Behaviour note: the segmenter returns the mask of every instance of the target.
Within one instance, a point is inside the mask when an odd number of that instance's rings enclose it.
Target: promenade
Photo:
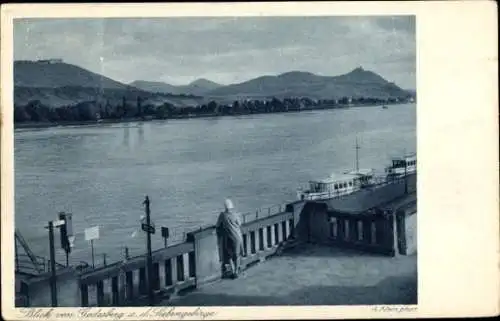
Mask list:
[[[219,306],[270,305],[359,305],[382,304],[417,304],[417,255],[390,257],[334,247],[305,244],[287,251],[245,271],[237,280],[228,279],[220,280],[182,296],[159,303],[165,306]]]

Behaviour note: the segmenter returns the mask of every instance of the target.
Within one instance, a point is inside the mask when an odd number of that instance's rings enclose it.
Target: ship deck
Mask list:
[[[165,301],[158,305],[173,306],[232,306],[265,305],[361,305],[384,304],[417,304],[417,255],[389,257],[349,250],[317,245],[304,244],[248,269],[236,280],[227,279],[221,280],[169,301]]]

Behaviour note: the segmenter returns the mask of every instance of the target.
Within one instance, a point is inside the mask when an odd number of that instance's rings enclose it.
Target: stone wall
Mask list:
[[[418,232],[417,225],[417,213],[416,208],[411,208],[404,211],[400,211],[396,214],[397,226],[398,236],[397,234],[398,250],[399,254],[406,255],[411,255],[417,253],[417,236]]]

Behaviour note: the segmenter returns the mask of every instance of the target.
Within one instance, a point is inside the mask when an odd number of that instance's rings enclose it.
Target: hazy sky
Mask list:
[[[16,20],[14,26],[14,54],[16,60],[29,60],[53,58],[61,58],[65,61],[105,75],[116,80],[128,83],[134,80],[164,81],[173,84],[184,84],[201,77],[225,84],[239,82],[263,75],[272,75],[294,70],[307,71],[322,75],[339,75],[360,66],[378,73],[387,79],[406,89],[415,88],[416,58],[415,22],[414,16],[382,17],[268,17],[236,18],[168,18],[60,19],[30,19]]]

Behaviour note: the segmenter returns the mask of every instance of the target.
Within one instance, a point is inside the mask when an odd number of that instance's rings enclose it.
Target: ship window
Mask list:
[[[335,184],[334,187],[336,189],[338,189],[338,184]]]
[[[349,186],[352,186],[353,184],[353,182],[351,180],[349,183]]]
[[[347,186],[347,183],[345,181],[343,184],[344,188],[348,187]]]

